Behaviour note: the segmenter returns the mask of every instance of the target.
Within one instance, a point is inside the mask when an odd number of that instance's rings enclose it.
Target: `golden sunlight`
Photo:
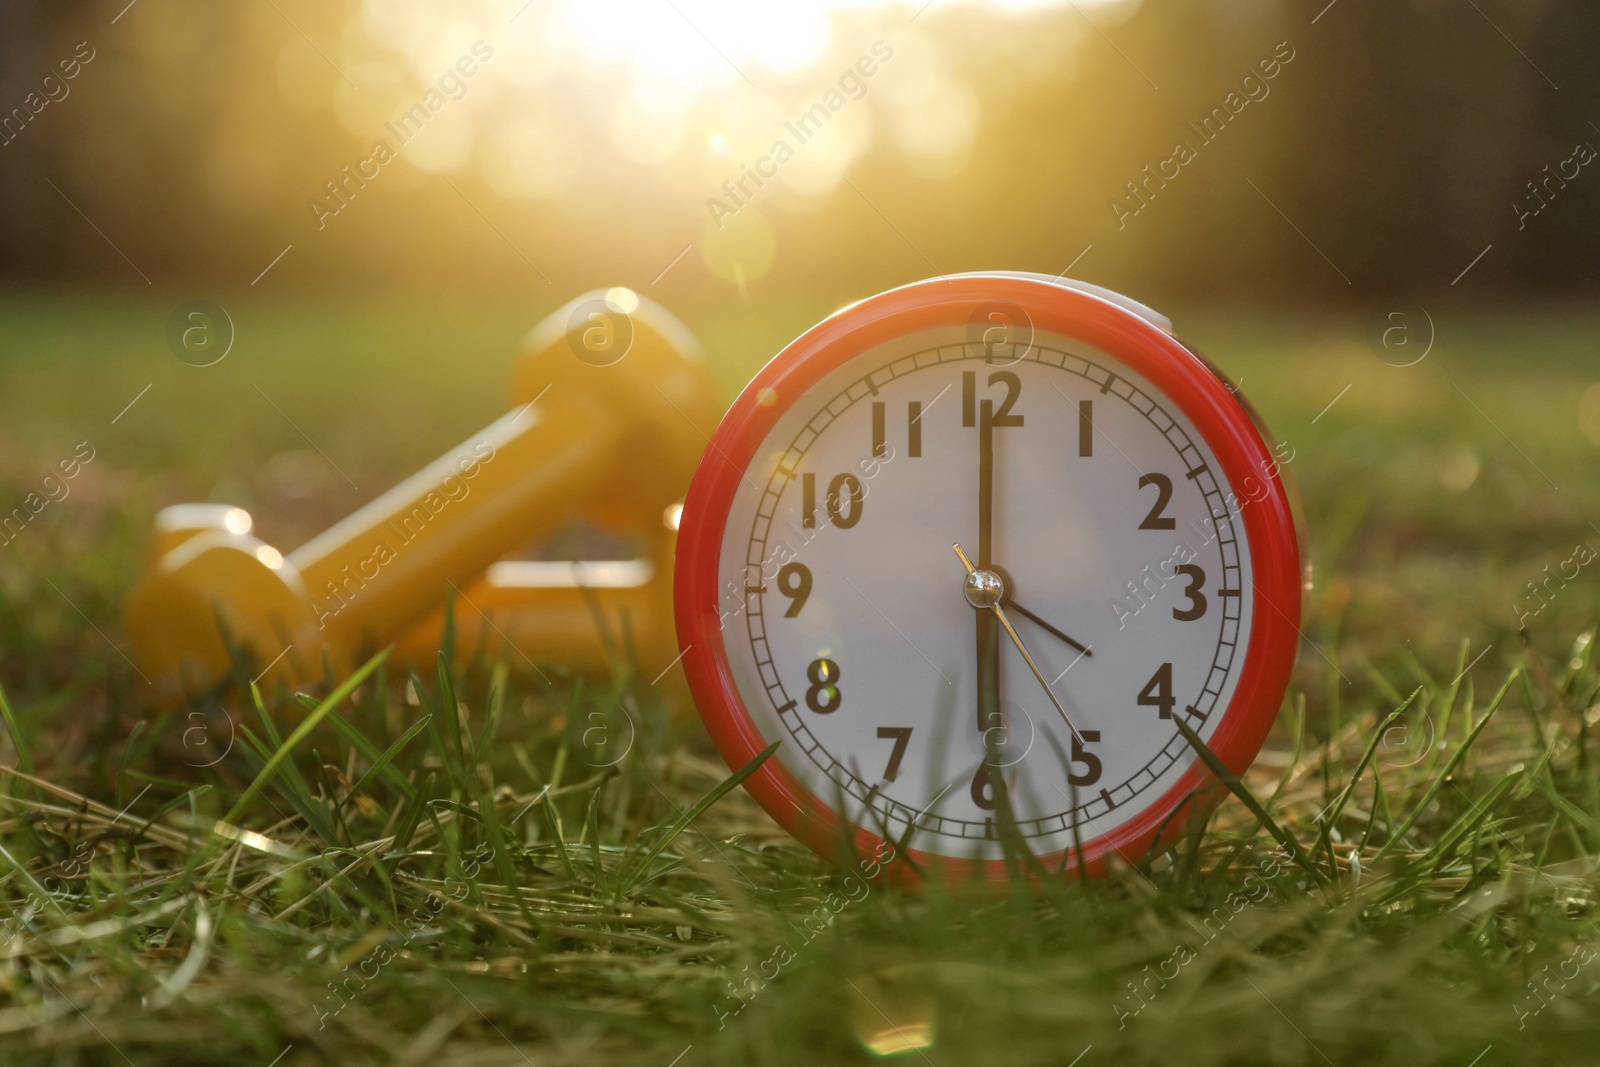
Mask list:
[[[802,206],[833,191],[853,161],[879,142],[895,144],[914,169],[932,177],[961,171],[983,115],[983,100],[947,57],[935,31],[942,15],[958,9],[979,17],[1023,17],[1037,9],[1069,7],[1065,0],[801,0],[780,4],[699,0],[532,0],[524,6],[420,0],[365,0],[360,17],[343,35],[340,64],[350,77],[331,86],[338,114],[351,132],[362,138],[385,128],[411,135],[398,157],[428,173],[473,170],[507,199],[557,201],[576,213],[606,200],[631,167],[659,168],[674,185],[715,188],[756,166],[770,167],[792,200]],[[1077,0],[1082,34],[1123,21],[1138,8],[1138,0]],[[416,130],[395,123],[421,103],[432,113],[448,107],[450,119]],[[762,163],[780,140],[808,142],[790,163]],[[829,111],[827,125],[805,121],[821,104]],[[893,76],[870,76],[887,65]]]

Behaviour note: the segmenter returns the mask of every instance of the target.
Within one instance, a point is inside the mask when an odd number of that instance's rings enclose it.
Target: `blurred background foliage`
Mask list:
[[[827,305],[931,273],[997,267],[1059,272],[1089,247],[1073,273],[1150,299],[1341,302],[1405,293],[1571,295],[1592,291],[1600,263],[1600,182],[1585,171],[1556,189],[1552,210],[1521,220],[1517,205],[1583,141],[1600,145],[1596,5],[1539,1],[1200,0],[878,3],[843,0],[766,4],[697,0],[285,0],[222,4],[200,0],[8,0],[0,6],[0,115],[20,107],[83,41],[95,57],[0,150],[0,269],[12,284],[86,279],[111,286],[246,287],[285,246],[293,246],[261,284],[275,289],[527,293],[541,311],[592,285],[627,284],[676,303],[803,289]],[[726,226],[714,226],[707,202],[760,157],[879,40],[894,55]],[[1284,41],[1295,55],[1212,144],[1201,147],[1190,131]],[[494,52],[408,144],[386,131],[479,41]],[[1199,155],[1120,228],[1109,203],[1185,139]],[[320,227],[310,204],[383,139],[399,154]],[[1495,248],[1452,290],[1451,282],[1488,244]]]

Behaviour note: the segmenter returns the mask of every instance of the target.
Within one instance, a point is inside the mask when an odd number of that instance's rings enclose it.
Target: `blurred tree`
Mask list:
[[[818,100],[841,65],[881,37],[899,49],[839,129],[868,140],[831,189],[798,193],[793,182],[753,199],[739,237],[716,234],[704,204],[745,157],[715,141],[728,118],[755,105],[741,83],[698,105],[677,148],[650,135],[672,119],[623,109],[609,73],[569,69],[540,81],[508,47],[483,77],[475,114],[459,164],[401,157],[320,230],[307,203],[369,151],[385,120],[428,88],[419,64],[399,62],[363,30],[366,4],[279,0],[68,3],[10,0],[0,4],[0,110],[17,130],[0,149],[0,273],[13,284],[89,280],[116,285],[245,285],[291,243],[275,285],[536,288],[551,300],[595,282],[647,283],[683,246],[739,240],[769,248],[770,274],[746,278],[721,245],[695,259],[735,264],[717,284],[792,286],[849,298],[889,280],[963,269],[1006,267],[1057,272],[1092,245],[1074,273],[1156,298],[1227,295],[1338,301],[1443,290],[1489,244],[1495,245],[1454,292],[1535,293],[1592,289],[1600,261],[1600,168],[1584,168],[1538,217],[1518,222],[1530,185],[1600,133],[1586,109],[1600,85],[1592,55],[1600,9],[1574,2],[1403,0],[1383,5],[1265,0],[1154,0],[1124,11],[1067,5],[1002,16],[980,5],[941,4],[909,26],[906,6],[838,16],[834,51],[813,70],[788,80],[782,100]],[[1209,145],[1189,132],[1284,42],[1295,56]],[[563,193],[508,199],[493,163],[520,151],[526,174],[567,175]],[[61,98],[28,113],[82,41],[94,51]],[[1197,151],[1175,178],[1149,185],[1143,168],[1159,166],[1182,140]],[[1138,180],[1149,204],[1120,224],[1110,204]],[[946,157],[927,155],[929,137],[958,136],[976,121],[976,130]],[[936,67],[941,82],[913,107],[906,86]]]

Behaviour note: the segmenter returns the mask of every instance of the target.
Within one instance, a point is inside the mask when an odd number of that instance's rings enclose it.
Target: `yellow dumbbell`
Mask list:
[[[631,649],[643,669],[672,662],[678,655],[673,619],[671,584],[679,504],[641,524],[640,509],[622,493],[590,508],[584,518],[621,532],[642,534],[643,552],[635,558],[597,561],[497,560],[472,586],[460,588],[453,611],[458,658],[470,657],[479,649],[495,650],[508,645],[530,663],[554,663],[580,672],[610,668],[626,650],[609,645],[603,636],[622,641],[621,624],[626,622]],[[394,661],[419,669],[430,669],[445,636],[443,605],[412,624],[396,641]],[[536,395],[544,386],[536,362],[524,355],[512,374],[512,396],[520,401]],[[581,318],[589,340],[602,351],[612,351],[609,324]],[[686,350],[698,350],[690,333],[668,316],[658,327]],[[605,298],[626,310],[638,297],[611,289]],[[709,430],[714,422],[702,424],[697,413],[692,422]],[[530,338],[529,354],[542,347]],[[703,442],[695,443],[695,463]]]
[[[581,296],[552,315],[527,335],[512,389],[521,406],[287,556],[250,535],[249,515],[223,506],[184,505],[158,515],[153,550],[160,555],[127,598],[124,623],[142,662],[164,701],[204,690],[224,679],[232,663],[221,630],[264,665],[280,660],[292,682],[318,675],[324,646],[339,667],[389,642],[438,605],[452,587],[467,590],[493,563],[580,516],[623,530],[658,529],[663,510],[681,496],[704,446],[700,428],[713,426],[721,408],[692,336],[665,310],[622,289]]]
[[[581,672],[606,670],[623,664],[632,655],[647,678],[678,659],[672,604],[672,577],[677,505],[672,506],[645,555],[629,559],[597,561],[497,560],[473,585],[462,587],[453,605],[457,660],[466,661],[481,651],[493,653],[508,646],[537,669],[542,662]],[[444,612],[442,605],[410,626],[395,642],[394,661],[420,670],[431,669],[443,640]]]

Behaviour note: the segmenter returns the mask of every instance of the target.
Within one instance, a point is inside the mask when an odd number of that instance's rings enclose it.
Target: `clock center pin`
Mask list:
[[[994,571],[983,569],[976,569],[969,572],[964,579],[963,592],[969,604],[978,609],[989,609],[1000,603],[1005,595],[1005,586],[1002,577]]]

